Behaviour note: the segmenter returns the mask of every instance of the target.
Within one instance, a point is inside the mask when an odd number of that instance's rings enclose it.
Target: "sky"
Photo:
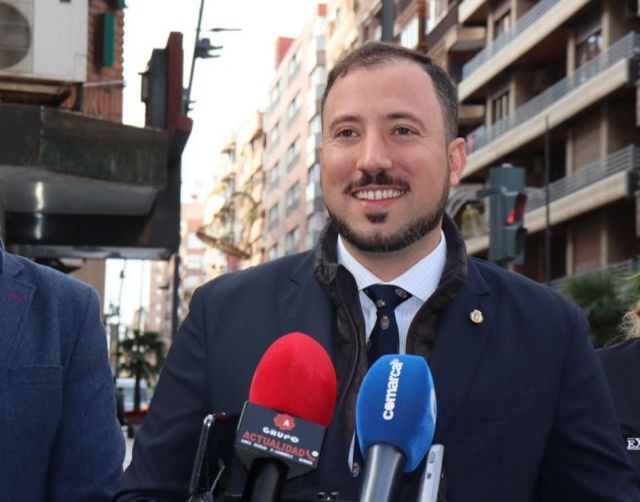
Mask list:
[[[195,193],[202,201],[211,189],[211,182],[220,158],[220,151],[233,132],[250,119],[255,111],[266,108],[268,101],[268,90],[275,74],[275,41],[278,36],[297,37],[311,18],[316,0],[204,0],[201,38],[209,37],[212,45],[223,45],[219,58],[196,60],[191,97],[194,102],[190,116],[195,123],[182,158],[183,181],[182,198],[187,201]],[[165,48],[170,31],[182,32],[183,36],[185,88],[188,83],[198,17],[201,0],[127,0],[125,12],[124,63],[125,80],[123,114],[125,124],[144,126],[144,105],[140,100],[140,73],[144,71],[154,48]],[[105,310],[109,309],[110,304],[122,306],[122,322],[129,323],[135,310],[141,305],[146,306],[148,295],[143,286],[148,282],[148,263],[134,260],[108,260],[105,297]],[[240,28],[241,31],[208,33],[204,30],[218,28]],[[120,300],[120,272],[125,267],[125,281]]]

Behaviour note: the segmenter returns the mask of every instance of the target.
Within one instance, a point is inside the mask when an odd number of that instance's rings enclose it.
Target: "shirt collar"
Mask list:
[[[4,246],[1,238],[0,240],[0,274],[1,274],[3,269],[4,255]]]
[[[361,264],[347,249],[340,235],[337,240],[337,255],[338,263],[344,266],[353,276],[360,291],[373,284],[393,284],[403,289],[424,302],[431,296],[437,287],[445,267],[446,257],[446,238],[441,229],[441,238],[439,243],[433,251],[424,257],[414,265],[399,276],[388,282],[383,281]]]

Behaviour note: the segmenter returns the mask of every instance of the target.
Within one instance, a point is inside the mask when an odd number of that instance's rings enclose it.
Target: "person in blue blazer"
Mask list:
[[[322,103],[321,182],[330,219],[315,249],[215,279],[194,292],[188,315],[172,345],[146,419],[134,445],[132,462],[126,472],[117,501],[185,501],[202,419],[209,413],[239,413],[248,395],[254,369],[270,343],[287,333],[301,330],[324,345],[335,366],[338,383],[337,406],[325,439],[316,471],[284,483],[284,500],[356,500],[363,476],[361,463],[350,447],[354,439],[356,397],[381,331],[393,324],[388,310],[377,325],[377,309],[386,307],[368,296],[370,286],[384,284],[404,300],[393,312],[396,322],[392,351],[421,355],[428,361],[433,375],[438,412],[434,442],[444,445],[446,480],[443,484],[448,502],[640,502],[640,488],[620,439],[611,397],[593,346],[588,342],[586,316],[554,290],[468,255],[456,224],[444,212],[450,188],[459,184],[466,162],[464,139],[457,137],[457,101],[455,87],[445,72],[424,55],[398,46],[371,42],[346,55],[330,72]],[[220,486],[226,495],[241,496],[247,474],[236,458],[221,447],[207,458],[211,462],[221,455],[227,467]],[[399,502],[415,502],[424,466],[400,480]]]
[[[89,286],[50,268],[36,264],[25,258],[7,253],[0,240],[0,500],[12,500],[62,502],[85,501],[97,502],[111,500],[121,477],[124,454],[124,438],[116,418],[114,386],[107,354],[107,338],[101,321],[98,297]]]

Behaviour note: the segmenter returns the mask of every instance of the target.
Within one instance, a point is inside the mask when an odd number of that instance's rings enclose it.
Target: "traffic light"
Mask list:
[[[524,250],[527,231],[524,225],[524,215],[527,196],[524,192],[525,182],[525,173],[523,168],[506,165],[491,168],[489,180],[490,188],[484,192],[490,196],[490,239],[489,260],[504,265],[508,263],[522,264],[524,260]]]

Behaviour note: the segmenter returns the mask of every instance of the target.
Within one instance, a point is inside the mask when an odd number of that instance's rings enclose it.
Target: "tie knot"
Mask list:
[[[394,285],[375,284],[364,289],[365,294],[373,301],[378,310],[387,308],[392,310],[413,295]]]

